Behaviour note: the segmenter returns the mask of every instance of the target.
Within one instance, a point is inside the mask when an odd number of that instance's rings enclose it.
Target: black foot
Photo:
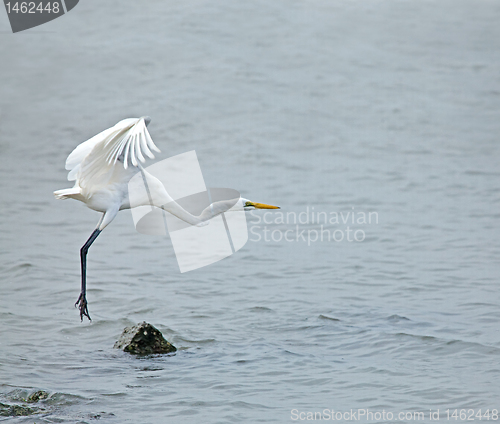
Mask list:
[[[89,315],[87,305],[87,301],[84,293],[80,293],[80,295],[78,299],[75,304],[76,305],[74,306],[79,308],[81,321],[83,321],[83,316],[87,317],[91,322],[91,319]]]

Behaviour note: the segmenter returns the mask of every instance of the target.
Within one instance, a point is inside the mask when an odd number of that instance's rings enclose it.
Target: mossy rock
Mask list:
[[[38,390],[27,397],[26,402],[33,403],[35,403],[41,400],[47,399],[49,397],[49,393],[42,390]]]
[[[37,413],[38,411],[26,406],[16,405],[11,405],[0,403],[0,416],[10,417],[19,416],[27,416],[32,415]]]
[[[144,322],[132,327],[125,328],[119,340],[115,343],[114,348],[120,349],[126,352],[137,355],[160,354],[175,352],[177,349],[164,338],[161,332],[149,323]]]

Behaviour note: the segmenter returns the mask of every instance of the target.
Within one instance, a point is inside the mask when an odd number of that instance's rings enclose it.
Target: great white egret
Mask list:
[[[112,127],[98,134],[77,146],[67,158],[65,168],[69,170],[68,181],[75,181],[74,187],[55,191],[54,194],[57,199],[76,199],[86,204],[86,206],[103,214],[91,235],[80,250],[81,266],[81,291],[75,306],[79,307],[81,321],[85,316],[90,320],[86,296],[86,262],[88,250],[102,231],[115,217],[119,210],[129,209],[128,184],[131,178],[138,172],[142,172],[147,181],[150,192],[141,199],[134,201],[134,206],[151,205],[162,209],[192,225],[203,225],[216,214],[224,211],[224,205],[214,208],[214,204],[205,209],[199,216],[192,215],[177,204],[169,195],[160,181],[142,168],[139,162],[145,162],[145,156],[154,159],[153,151],[160,152],[146,128],[152,119],[146,116],[139,118],[130,118],[122,120]],[[254,202],[240,198],[244,210],[263,209],[279,209],[279,207]]]

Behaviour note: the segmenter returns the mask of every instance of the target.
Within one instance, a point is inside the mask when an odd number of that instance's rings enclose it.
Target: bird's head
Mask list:
[[[243,198],[241,198],[243,205],[244,210],[247,211],[258,209],[280,209],[280,207],[276,206],[268,205],[266,204],[253,202],[247,199]]]

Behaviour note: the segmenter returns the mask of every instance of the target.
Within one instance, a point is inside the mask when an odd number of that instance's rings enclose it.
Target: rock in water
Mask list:
[[[37,390],[39,391],[36,391],[27,397],[26,401],[31,403],[35,403],[41,400],[47,399],[49,397],[49,393],[42,390]]]
[[[114,348],[122,349],[124,351],[133,354],[142,355],[175,352],[177,349],[165,339],[160,331],[150,324],[145,322],[143,322],[132,327],[125,328],[119,340],[115,343]]]
[[[26,406],[18,405],[11,405],[0,403],[0,416],[12,417],[19,416],[28,416],[37,413],[37,411],[33,409]]]

